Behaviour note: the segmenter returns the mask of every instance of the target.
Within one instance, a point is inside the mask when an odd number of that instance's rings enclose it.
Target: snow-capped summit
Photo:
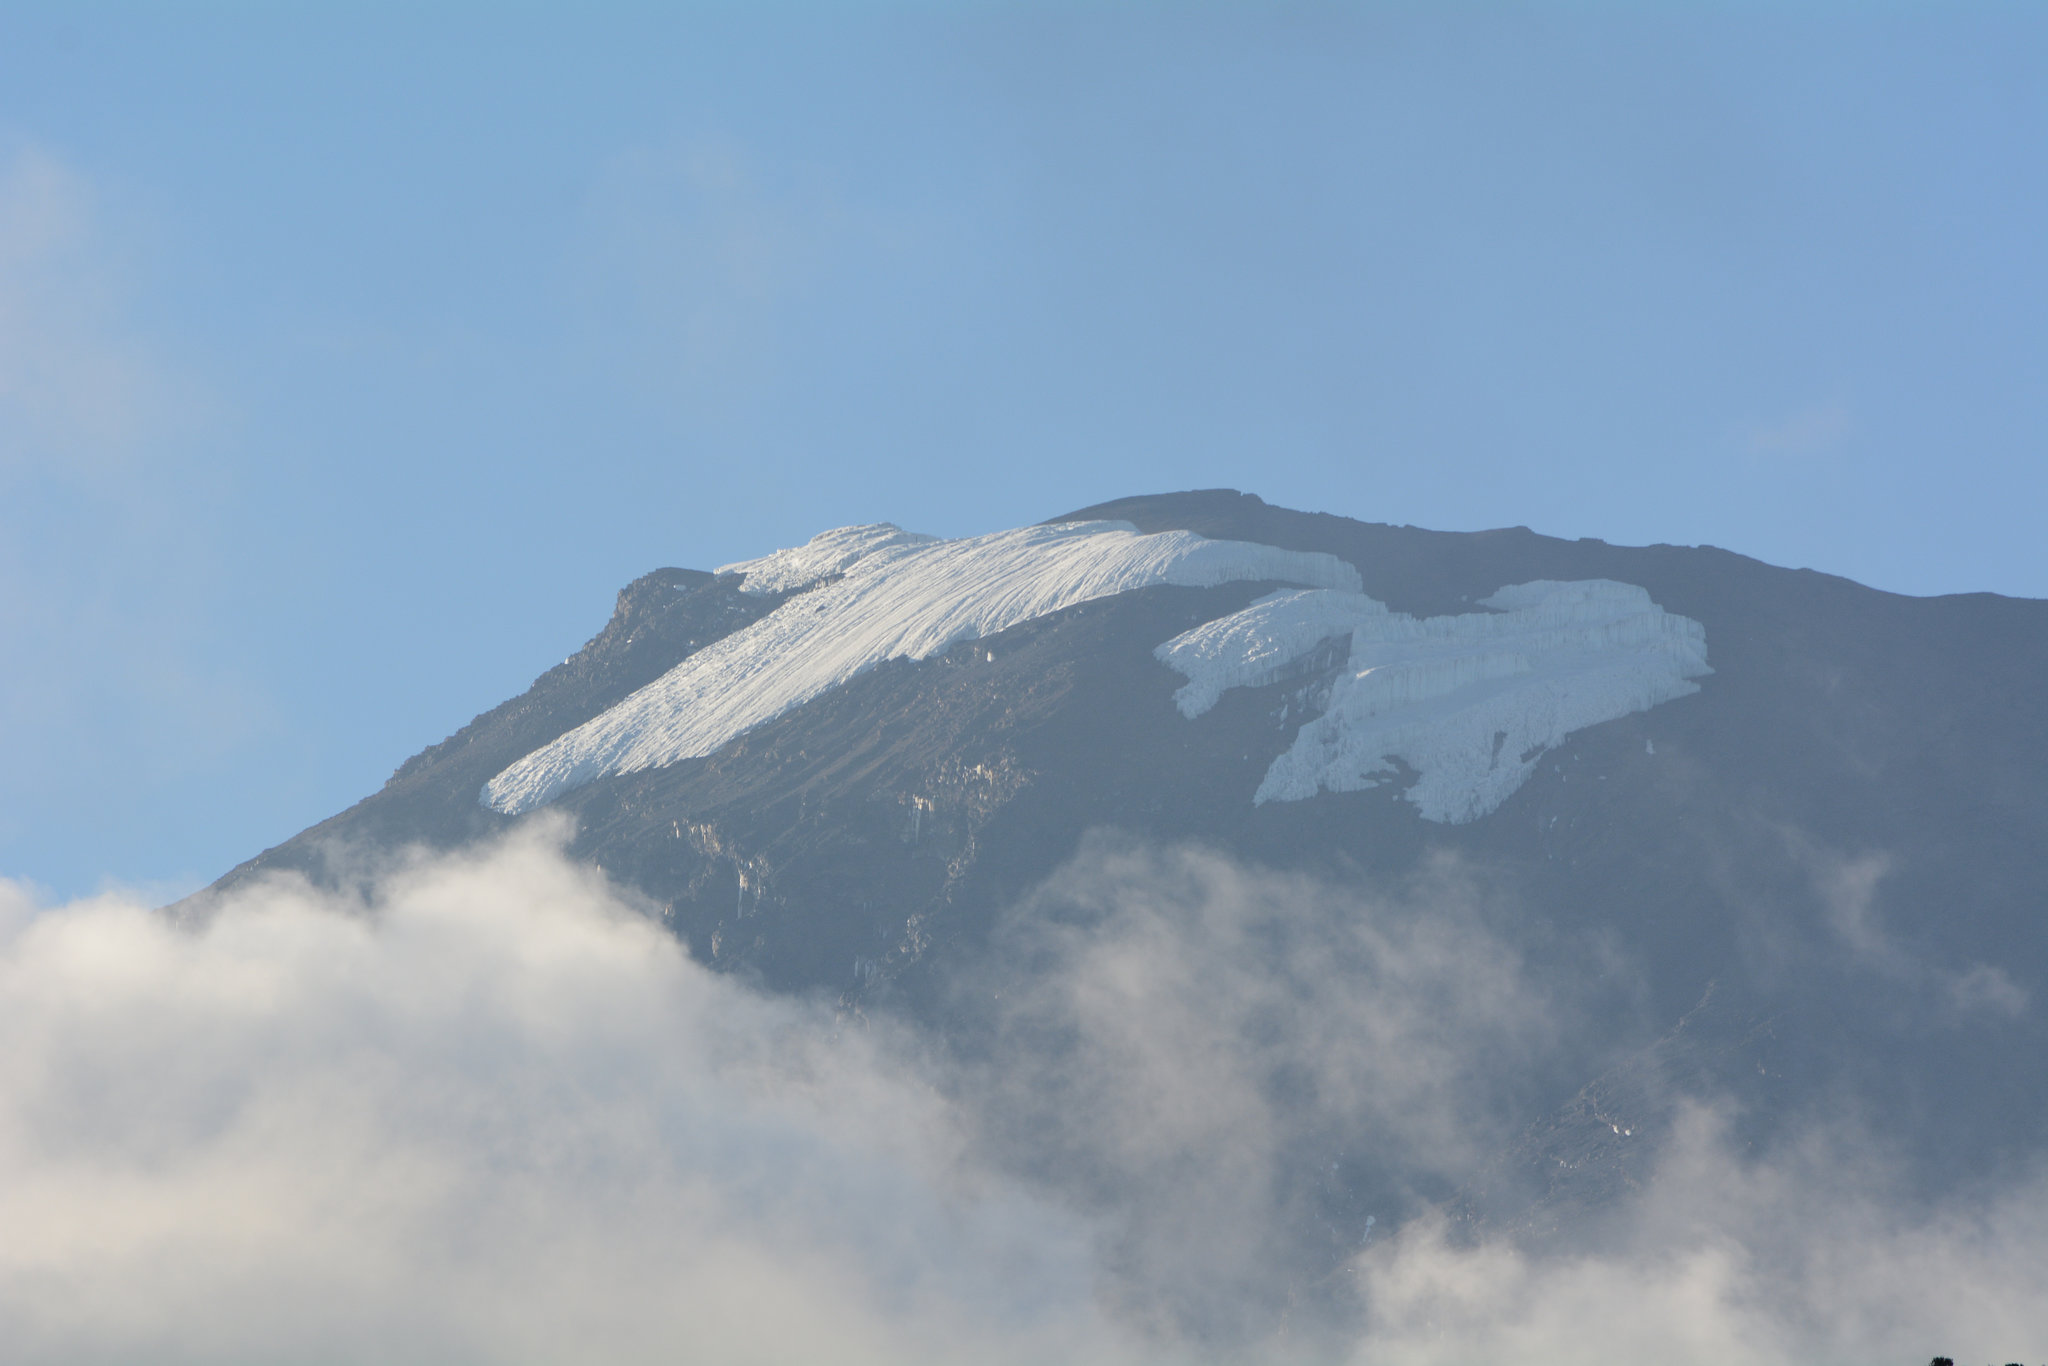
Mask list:
[[[1253,801],[1288,800],[1379,785],[1397,758],[1422,775],[1409,795],[1429,820],[1468,821],[1495,809],[1527,776],[1536,757],[1576,730],[1691,693],[1707,668],[1700,624],[1664,613],[1640,587],[1603,581],[1506,585],[1469,613],[1423,619],[1395,612],[1363,593],[1357,569],[1332,556],[1172,530],[1141,535],[1129,522],[1089,521],[1036,526],[946,541],[879,524],[825,531],[803,546],[719,569],[742,578],[740,592],[790,595],[763,618],[708,645],[599,715],[507,766],[482,786],[481,801],[498,812],[517,816],[590,782],[698,758],[891,660],[921,661],[1085,602],[1163,585],[1204,588],[1245,581],[1296,586],[1160,643],[1154,655],[1189,678],[1174,700],[1191,721],[1231,688],[1271,682],[1333,636],[1346,636],[1348,664],[1319,717],[1299,714],[1295,744],[1275,759]]]
[[[2048,1049],[2048,942],[2039,912],[2047,880],[2048,604],[1983,595],[1913,600],[1707,548],[1612,546],[1527,532],[1438,533],[1289,511],[1225,490],[1122,500],[1034,526],[947,541],[880,524],[845,528],[715,572],[660,569],[626,587],[611,623],[559,668],[400,768],[381,792],[234,871],[223,883],[284,869],[344,881],[366,850],[479,841],[545,807],[575,824],[572,850],[632,892],[707,964],[864,1013],[895,1012],[945,1038],[975,1038],[978,972],[1013,949],[1020,915],[1082,925],[1096,910],[1072,869],[1122,866],[1103,850],[1198,850],[1227,861],[1261,919],[1247,939],[1286,959],[1290,916],[1353,916],[1336,936],[1405,934],[1426,949],[1433,915],[1481,917],[1531,978],[1590,1021],[1552,1041],[1500,1143],[1495,1175],[1458,1198],[1465,1215],[1555,1231],[1642,1176],[1686,1096],[1731,1098],[1748,1143],[1791,1124],[1813,1096],[1860,1108],[1923,1173],[1986,1171],[2048,1130],[2048,1093],[2034,1083]],[[1381,1203],[1408,1188],[1383,1171],[1316,1194],[1333,1225],[1392,1205],[1345,1205],[1374,1179]],[[1146,891],[1166,918],[1219,914],[1168,880]]]

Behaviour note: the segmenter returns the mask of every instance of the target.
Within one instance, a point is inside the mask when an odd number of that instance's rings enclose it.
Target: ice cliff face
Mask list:
[[[1577,730],[1698,691],[1693,679],[1707,674],[1704,630],[1697,621],[1663,612],[1640,587],[1603,580],[1539,581],[1504,588],[1479,604],[1495,611],[1416,619],[1358,593],[1332,590],[1280,592],[1161,644],[1155,656],[1189,678],[1174,699],[1190,720],[1213,707],[1227,689],[1269,683],[1322,643],[1348,636],[1349,660],[1332,687],[1324,714],[1302,725],[1291,748],[1273,762],[1254,798],[1256,802],[1301,800],[1321,791],[1360,791],[1392,778],[1396,759],[1418,774],[1406,795],[1431,820],[1460,824],[1492,812],[1523,783],[1541,753]]]
[[[619,704],[510,766],[485,785],[481,801],[500,812],[517,814],[600,777],[639,771],[713,753],[729,741],[890,659],[928,659],[960,641],[982,638],[1076,604],[1153,585],[1210,587],[1233,581],[1274,581],[1359,593],[1357,570],[1333,556],[1202,537],[1182,530],[1142,536],[1126,522],[1079,522],[1026,528],[955,540],[939,540],[880,524],[826,532],[805,546],[721,569],[746,576],[743,591],[795,593],[769,616],[704,648]]]

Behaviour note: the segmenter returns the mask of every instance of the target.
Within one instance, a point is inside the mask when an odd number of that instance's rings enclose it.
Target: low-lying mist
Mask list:
[[[186,924],[118,895],[41,908],[23,887],[0,888],[0,1341],[7,1361],[1204,1362],[1208,1361],[1813,1363],[2048,1358],[2048,1179],[2027,1174],[1932,1205],[1899,1192],[1882,1144],[1840,1119],[1759,1152],[1733,1138],[1726,1101],[1695,1097],[1648,1178],[1601,1222],[1598,1242],[1552,1252],[1456,1227],[1438,1208],[1501,1147],[1560,1041],[1584,1033],[1571,998],[1537,982],[1451,867],[1377,897],[1245,868],[1201,851],[1093,845],[1010,916],[958,989],[961,1038],[943,1044],[899,1023],[764,994],[707,970],[598,875],[563,857],[561,825],[538,820],[490,849],[405,861],[341,895],[282,880],[238,892]]]

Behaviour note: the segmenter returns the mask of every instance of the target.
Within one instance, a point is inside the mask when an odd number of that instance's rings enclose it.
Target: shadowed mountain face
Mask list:
[[[2048,1053],[2047,804],[2048,603],[1977,595],[1913,600],[1712,550],[1558,541],[1526,530],[1441,534],[1274,508],[1249,495],[1211,491],[1127,499],[1069,515],[1338,556],[1388,608],[1424,617],[1462,613],[1512,583],[1605,579],[1638,586],[1664,611],[1702,624],[1713,671],[1696,693],[1571,733],[1498,808],[1463,825],[1425,820],[1400,784],[1254,804],[1261,777],[1326,701],[1347,657],[1339,640],[1186,720],[1172,701],[1184,679],[1153,656],[1162,641],[1248,606],[1279,583],[1147,587],[1075,605],[919,661],[885,662],[699,758],[587,782],[552,801],[579,823],[572,850],[638,893],[700,959],[780,991],[821,993],[856,1011],[906,1013],[971,1055],[993,1026],[976,984],[1018,943],[1019,916],[1060,914],[1040,889],[1085,848],[1201,845],[1244,867],[1377,894],[1456,868],[1485,926],[1576,1021],[1540,1054],[1520,1057],[1492,1163],[1455,1201],[1464,1217],[1543,1233],[1583,1225],[1606,1196],[1631,1184],[1685,1096],[1729,1097],[1755,1143],[1822,1105],[1854,1109],[1930,1184],[2016,1162],[2048,1127],[2048,1095],[2034,1082]],[[636,580],[602,633],[528,691],[404,764],[381,792],[233,871],[219,885],[286,869],[328,882],[378,850],[471,842],[512,822],[478,802],[486,780],[791,598],[742,591],[739,577],[669,569]],[[1328,1189],[1324,1223],[1362,1217],[1355,1189]],[[1410,1183],[1410,1199],[1440,1201],[1454,1192]],[[1368,1172],[1350,1185],[1401,1184]]]

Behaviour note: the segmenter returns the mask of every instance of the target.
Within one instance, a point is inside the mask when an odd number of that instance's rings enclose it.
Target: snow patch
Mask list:
[[[1384,605],[1359,593],[1329,590],[1283,590],[1259,599],[1241,611],[1197,627],[1158,647],[1154,656],[1190,679],[1173,695],[1180,712],[1190,720],[1207,712],[1230,688],[1259,686],[1279,680],[1293,664],[1328,639],[1350,635],[1365,619],[1388,614]]]
[[[1691,679],[1708,674],[1704,628],[1692,619],[1665,613],[1641,587],[1605,580],[1539,581],[1504,588],[1480,604],[1496,611],[1417,619],[1353,591],[1276,593],[1160,645],[1155,656],[1189,679],[1174,697],[1184,716],[1198,717],[1231,688],[1271,683],[1324,640],[1349,633],[1349,660],[1332,686],[1325,713],[1301,726],[1290,749],[1274,761],[1254,796],[1255,803],[1304,799],[1320,791],[1361,791],[1393,778],[1396,759],[1418,774],[1406,794],[1427,819],[1460,824],[1494,811],[1531,774],[1538,756],[1574,731],[1698,691]]]
[[[1234,581],[1273,581],[1360,594],[1358,571],[1332,555],[1205,538],[1183,530],[1141,535],[1127,522],[1085,522],[1030,527],[956,540],[937,540],[881,524],[827,532],[803,547],[723,568],[746,576],[742,592],[799,592],[759,621],[700,650],[614,707],[508,767],[484,786],[480,800],[498,811],[517,815],[600,777],[640,771],[714,753],[731,740],[890,659],[928,659],[962,640],[978,639],[1080,603],[1152,585],[1210,587]]]

